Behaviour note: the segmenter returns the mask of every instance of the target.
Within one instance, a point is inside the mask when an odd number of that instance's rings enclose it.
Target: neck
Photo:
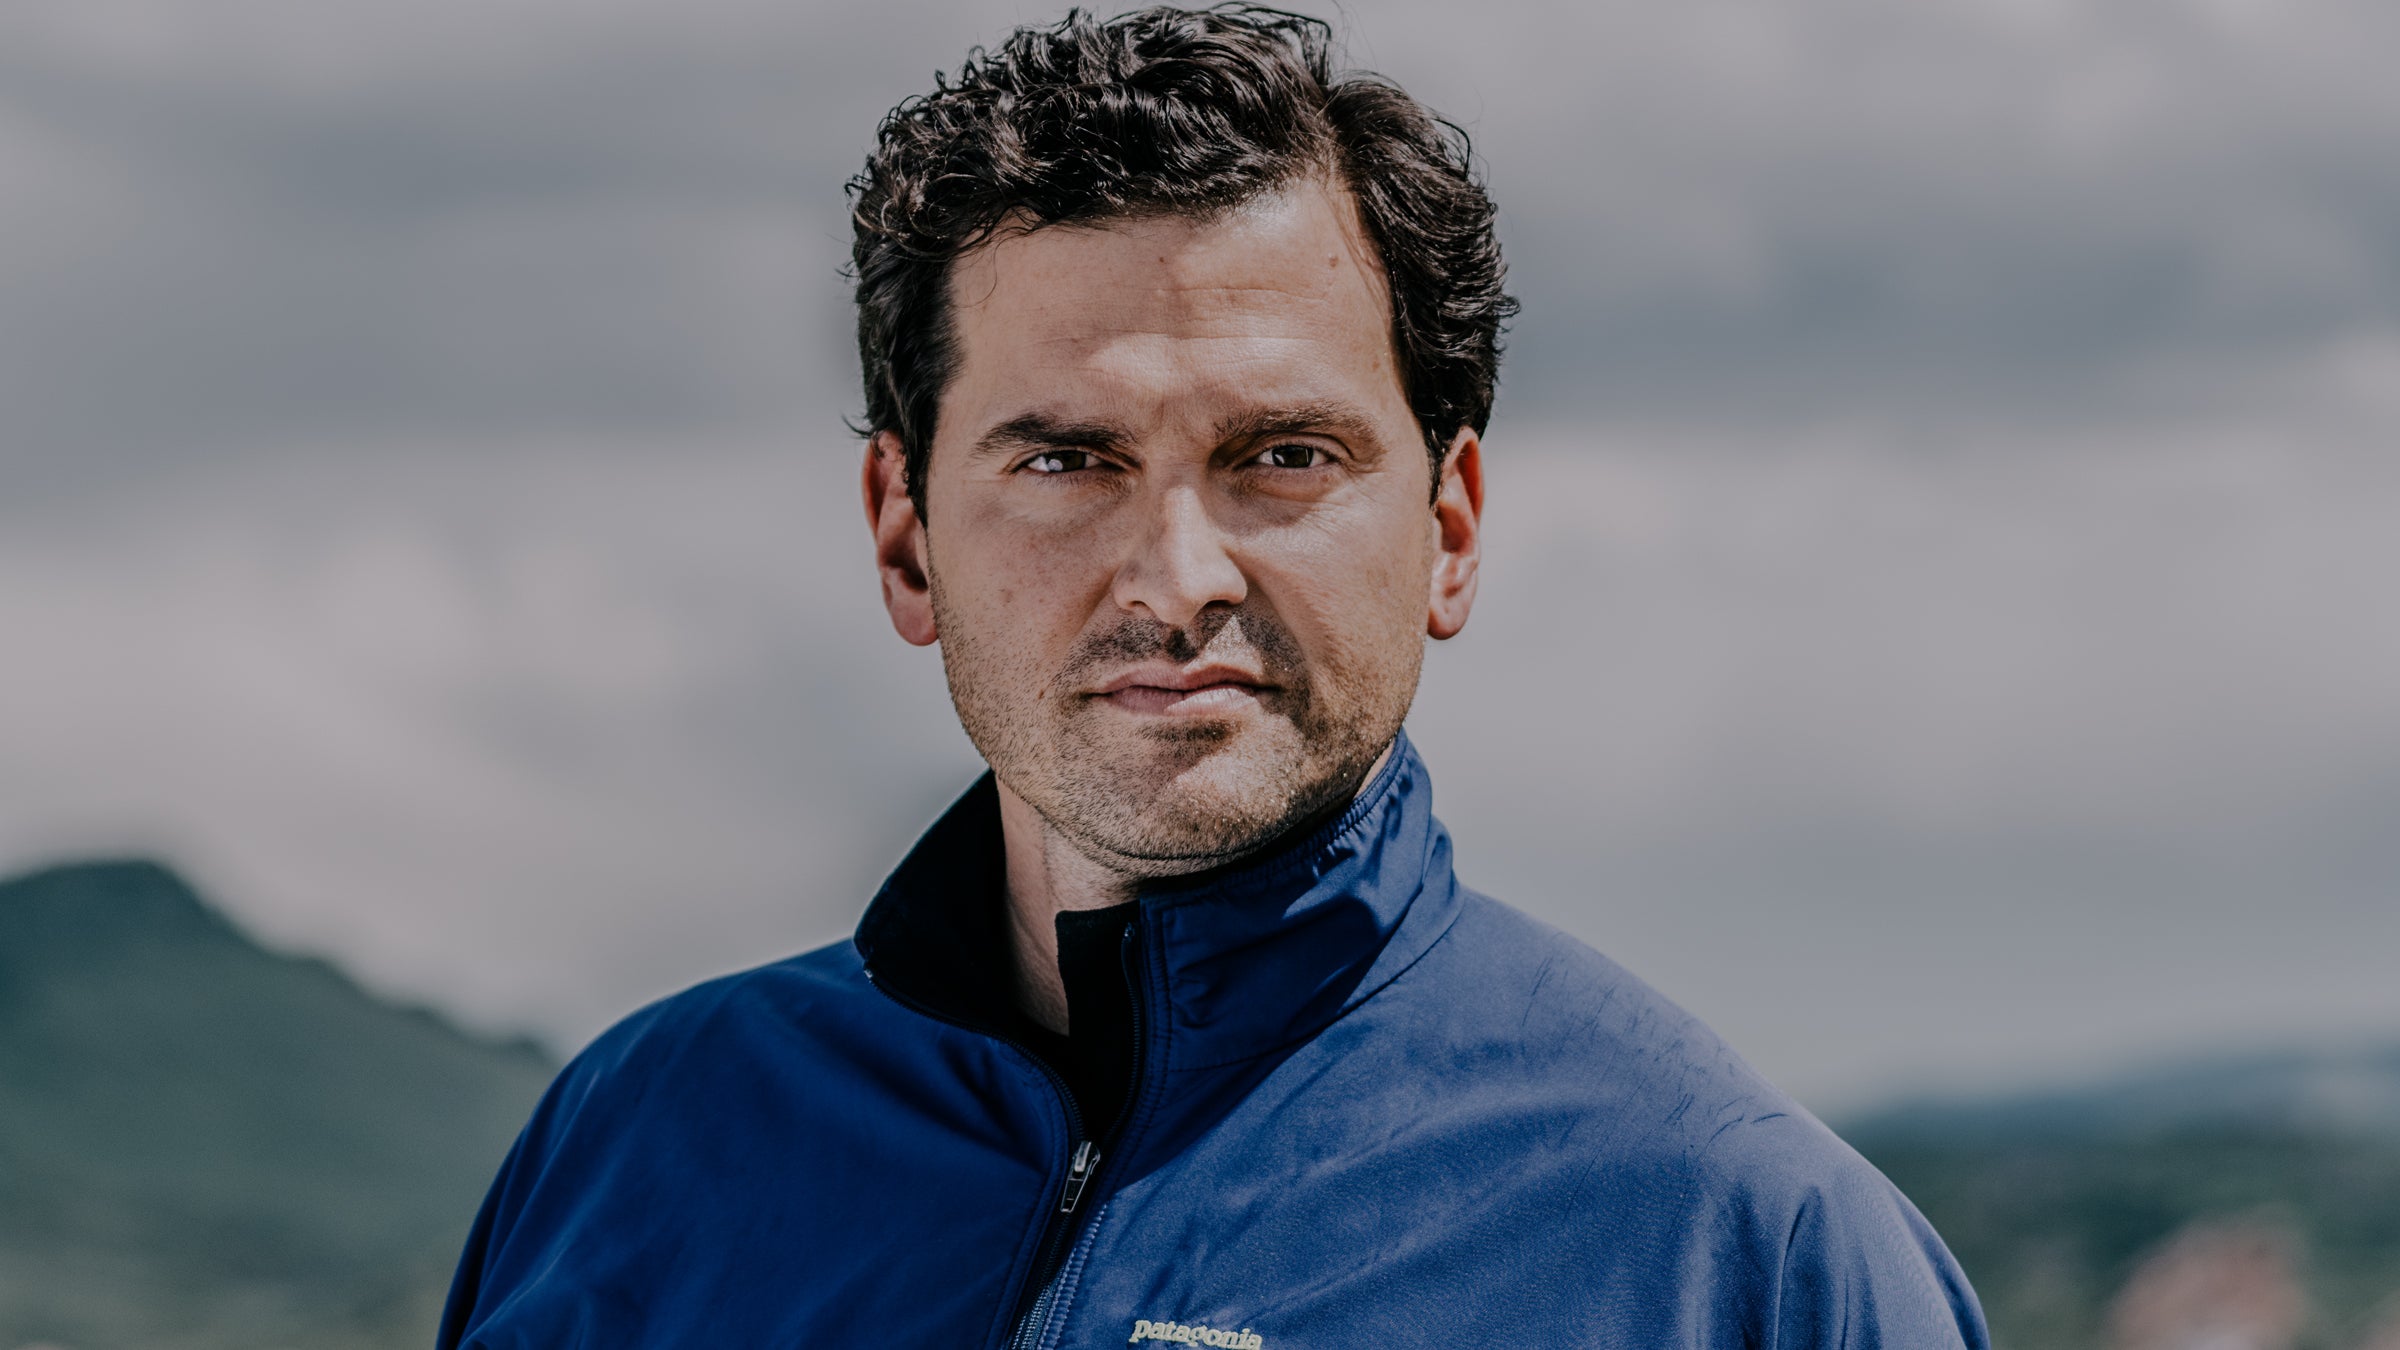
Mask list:
[[[1155,869],[1141,873],[1108,865],[1081,850],[1002,780],[997,785],[1003,834],[1009,920],[1019,1005],[1039,1024],[1062,1035],[1070,1032],[1066,994],[1058,960],[1056,916],[1063,912],[1101,909],[1134,900],[1143,877],[1159,875]],[[1372,781],[1392,751],[1389,744],[1362,775],[1326,807],[1252,851],[1250,857],[1269,850],[1296,833],[1306,833],[1347,807],[1364,784]],[[1212,859],[1194,865],[1198,871],[1240,860]]]
[[[1019,1005],[1039,1024],[1062,1035],[1069,1031],[1065,989],[1058,963],[1056,916],[1061,912],[1102,909],[1134,899],[1138,878],[1086,856],[1002,780],[998,788],[1003,836],[1009,920]]]

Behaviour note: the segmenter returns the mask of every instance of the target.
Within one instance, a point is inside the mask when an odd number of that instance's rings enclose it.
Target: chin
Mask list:
[[[1312,766],[1296,746],[1257,743],[1263,739],[1235,734],[1212,737],[1183,736],[1164,746],[1154,744],[1115,760],[1118,767],[1093,778],[1075,806],[1093,840],[1119,856],[1165,865],[1211,865],[1266,844],[1315,807],[1310,790]]]

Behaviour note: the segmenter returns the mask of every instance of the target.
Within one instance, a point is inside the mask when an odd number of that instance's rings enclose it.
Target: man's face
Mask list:
[[[1427,452],[1400,381],[1385,283],[1346,194],[1311,180],[1205,223],[1168,217],[1007,233],[956,262],[949,280],[960,360],[943,396],[926,479],[926,525],[889,489],[896,444],[869,447],[868,486],[895,623],[914,640],[938,638],[960,720],[1001,781],[1091,857],[1140,872],[1181,872],[1248,851],[1351,790],[1398,730],[1417,686],[1425,636],[1455,633],[1472,598],[1480,467],[1472,434],[1453,442],[1436,508]]]

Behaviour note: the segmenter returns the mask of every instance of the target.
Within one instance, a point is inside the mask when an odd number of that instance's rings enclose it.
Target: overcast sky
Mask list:
[[[1434,653],[1413,723],[1469,881],[1560,923],[1662,985],[1814,1105],[1837,1111],[1898,1091],[2019,1081],[2193,1049],[2400,1034],[2400,90],[2400,9],[2366,0],[1822,0],[1345,7],[1348,50],[1468,126],[1486,158],[1521,299],[1492,436],[1488,574],[1471,629]],[[488,0],[19,0],[0,27],[0,868],[126,850],[164,856],[269,941],[334,956],[379,988],[570,1046],[641,1000],[845,934],[884,868],[978,765],[948,711],[935,653],[905,647],[882,620],[856,500],[842,190],[885,108],[1045,5]]]

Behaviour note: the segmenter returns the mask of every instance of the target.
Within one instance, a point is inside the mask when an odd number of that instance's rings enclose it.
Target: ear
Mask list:
[[[907,490],[905,452],[896,433],[878,430],[866,443],[861,485],[864,505],[873,540],[884,602],[896,632],[906,641],[923,647],[937,640],[926,557],[925,529]]]
[[[1441,479],[1433,507],[1437,551],[1431,575],[1427,633],[1436,640],[1448,639],[1464,629],[1476,594],[1480,554],[1480,518],[1484,495],[1479,438],[1471,428],[1461,428],[1445,452],[1441,467]]]

